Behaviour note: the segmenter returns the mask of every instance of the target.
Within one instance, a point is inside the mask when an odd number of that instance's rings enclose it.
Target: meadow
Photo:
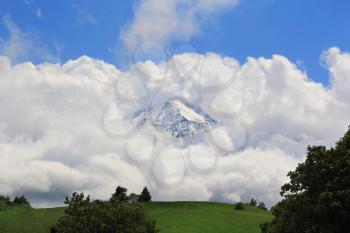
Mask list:
[[[233,204],[229,204],[208,202],[153,202],[142,204],[147,216],[156,220],[157,226],[161,233],[233,233],[256,233],[260,232],[259,225],[264,222],[271,220],[272,216],[270,212],[257,208],[252,207],[248,204],[244,205],[244,210],[235,210]],[[51,227],[64,213],[64,207],[41,209],[37,209],[20,206],[0,210],[0,233],[49,233]]]

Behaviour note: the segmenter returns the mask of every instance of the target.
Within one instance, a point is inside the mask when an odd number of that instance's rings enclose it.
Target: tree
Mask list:
[[[59,219],[58,223],[50,230],[53,233],[60,232],[58,233],[82,232],[87,233],[91,227],[92,221],[93,211],[89,195],[87,197],[82,193],[73,193],[70,200],[67,196],[64,203],[69,206],[65,210],[65,215]]]
[[[261,232],[262,233],[268,233],[269,231],[269,222],[264,222],[266,223],[263,223],[259,225]]]
[[[281,190],[281,194],[284,199],[271,209],[274,216],[272,222],[266,225],[268,229],[264,232],[275,233],[339,233],[350,232],[350,226],[349,222],[350,216],[350,127],[346,134],[336,144],[334,148],[327,149],[323,146],[309,146],[307,149],[307,157],[304,163],[299,164],[296,169],[288,174],[290,182],[282,186]]]
[[[119,186],[116,189],[115,193],[111,195],[113,196],[111,198],[110,200],[112,201],[123,202],[127,202],[128,200],[127,189],[123,187]]]
[[[4,202],[4,204],[9,205],[10,205],[11,201],[10,202],[10,198],[11,197],[7,196],[0,195],[0,202]]]
[[[253,197],[250,202],[250,205],[254,207],[258,206],[257,205],[257,199],[256,201]]]
[[[10,198],[8,196],[4,196],[0,195],[0,211],[6,209],[11,203]]]
[[[139,197],[139,202],[150,202],[151,200],[151,195],[147,188],[148,187],[144,187],[144,188],[141,193]]]
[[[235,204],[235,210],[244,210],[244,206],[242,202],[239,202]]]
[[[137,203],[139,200],[139,195],[135,194],[136,193],[131,193],[130,195],[129,193],[128,200],[130,203]]]
[[[56,225],[51,228],[51,233],[116,233],[114,232],[123,233],[156,233],[155,222],[148,220],[140,207],[131,205],[126,202],[112,200],[108,201],[102,201],[98,200],[94,201],[90,200],[89,196],[85,197],[84,193],[74,193],[70,199],[67,197],[65,202],[68,206],[65,210],[64,216],[59,219]]]
[[[264,202],[259,202],[258,207],[259,208],[265,210],[267,210],[266,206]]]
[[[18,197],[17,195],[12,202],[12,204],[17,205],[21,205],[25,206],[30,207],[30,203],[29,202],[24,196],[25,195],[22,195]]]

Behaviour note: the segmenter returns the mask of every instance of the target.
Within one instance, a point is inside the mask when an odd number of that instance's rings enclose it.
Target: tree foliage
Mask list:
[[[148,189],[146,188],[148,187],[144,187],[144,188],[141,193],[138,200],[140,202],[150,202],[152,198],[151,199],[151,195]]]
[[[244,206],[242,202],[239,202],[235,204],[235,210],[244,210]]]
[[[7,196],[0,195],[0,211],[5,210],[11,203],[10,198]]]
[[[264,210],[267,210],[266,206],[264,202],[259,202],[258,206],[257,207]]]
[[[25,195],[21,195],[21,196],[18,197],[18,196],[15,197],[11,204],[16,205],[21,205],[25,206],[30,207],[30,203],[29,202],[24,196]]]
[[[71,198],[67,197],[65,202],[68,206],[65,211],[65,215],[59,219],[58,223],[51,228],[51,233],[153,233],[157,232],[155,226],[155,222],[148,220],[142,210],[139,206],[133,205],[121,200],[119,195],[113,196],[110,201],[102,201],[98,200],[94,201],[90,200],[89,196],[85,197],[84,193],[73,193]],[[125,192],[118,192],[119,194]],[[122,190],[117,188],[118,191]]]
[[[337,142],[334,148],[328,149],[323,146],[309,146],[307,150],[307,157],[305,162],[298,165],[295,171],[289,172],[290,182],[282,186],[281,194],[284,199],[272,208],[273,215],[275,216],[271,223],[268,223],[261,226],[262,232],[277,233],[341,233],[350,232],[350,128],[348,132]]]
[[[123,187],[119,186],[116,189],[115,193],[114,194],[113,193],[111,199],[109,200],[113,202],[115,201],[120,202],[124,202],[128,201],[127,189]]]
[[[128,197],[128,201],[131,203],[137,203],[139,200],[140,195],[138,195],[134,193],[130,193]]]
[[[9,196],[6,196],[0,195],[0,202],[3,202],[5,204],[10,205],[11,201]]]
[[[254,207],[258,206],[257,205],[257,200],[253,198],[252,198],[249,204]]]
[[[0,210],[3,210],[11,207],[18,206],[22,206],[30,208],[31,207],[29,202],[24,195],[18,196],[17,196],[11,201],[10,197],[6,196],[0,195]]]

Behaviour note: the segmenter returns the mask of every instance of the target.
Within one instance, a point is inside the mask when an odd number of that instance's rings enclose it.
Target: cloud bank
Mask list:
[[[193,200],[246,201],[253,197],[266,202],[270,205],[278,201],[280,186],[287,181],[286,173],[304,159],[306,146],[310,144],[324,144],[330,146],[342,135],[349,123],[350,115],[350,54],[341,52],[338,48],[332,48],[323,54],[324,63],[330,73],[331,84],[328,88],[309,79],[305,73],[283,56],[277,54],[271,58],[248,58],[245,64],[240,64],[233,58],[220,56],[214,53],[177,55],[168,61],[156,64],[150,61],[136,64],[126,71],[122,72],[112,65],[86,56],[60,64],[49,63],[34,65],[28,62],[13,65],[8,57],[0,57],[0,192],[9,195],[26,194],[35,206],[48,206],[61,204],[64,197],[74,191],[82,191],[91,194],[93,198],[108,198],[117,185],[127,186],[132,192],[140,192],[144,185],[148,185],[155,200]],[[148,127],[136,131],[128,118],[130,114],[144,107],[161,103],[174,96],[183,98],[203,108],[212,116],[220,121],[220,125],[208,134],[195,135],[189,145],[185,145],[164,133]]]

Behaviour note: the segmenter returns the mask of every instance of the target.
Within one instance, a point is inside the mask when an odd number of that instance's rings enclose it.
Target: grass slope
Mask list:
[[[162,232],[167,233],[176,233],[180,232],[185,233],[254,233],[260,232],[259,225],[263,222],[270,220],[272,217],[270,212],[251,207],[250,205],[245,205],[244,211],[236,211],[231,204],[203,202],[163,202],[146,204],[146,212],[156,220],[158,229]]]
[[[265,211],[246,205],[244,211],[235,211],[233,205],[220,203],[198,202],[152,202],[144,205],[145,210],[150,217],[155,219],[157,223],[157,227],[161,233],[230,233],[258,233],[260,223],[270,220],[272,216],[269,211]],[[49,233],[52,226],[64,212],[64,208],[37,209],[33,209],[22,207],[16,207],[0,211],[0,233]]]
[[[53,224],[58,220],[60,216],[62,216],[64,212],[64,208],[39,209],[34,209],[23,207],[15,207],[13,208],[9,208],[4,211],[0,211],[0,232],[3,233],[50,233],[50,229]]]

